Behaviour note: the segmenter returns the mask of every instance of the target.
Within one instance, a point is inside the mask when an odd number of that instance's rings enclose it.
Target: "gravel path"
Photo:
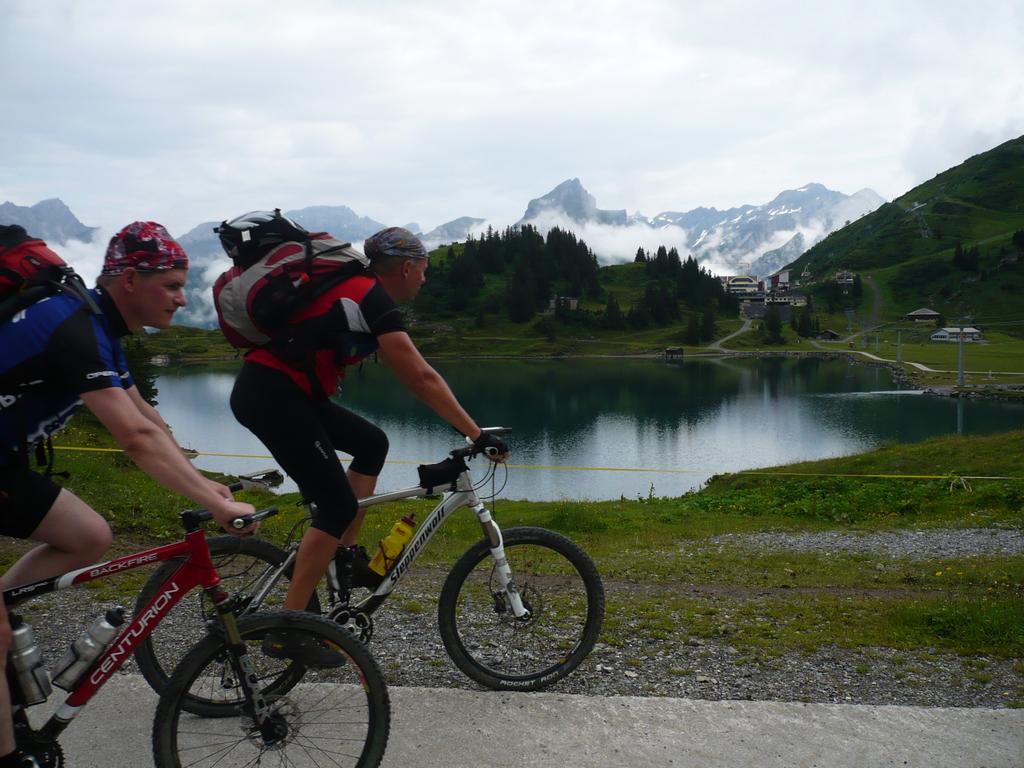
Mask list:
[[[794,533],[765,532],[753,534],[727,534],[710,538],[708,542],[712,544],[728,544],[758,549],[808,551],[826,554],[834,552],[884,553],[895,559],[923,560],[982,555],[1024,555],[1024,531],[1013,529],[985,528],[981,529],[944,529],[904,530],[892,532],[848,533],[834,531]]]
[[[628,634],[620,645],[601,642],[579,670],[550,689],[557,692],[596,695],[670,696],[712,700],[762,700],[959,707],[1003,707],[1024,704],[1024,664],[1021,660],[961,656],[932,650],[900,651],[884,648],[851,650],[828,646],[808,654],[793,652],[772,657],[745,653],[730,645],[729,637],[689,638],[682,627],[673,640]],[[436,604],[444,572],[416,568],[374,618],[373,652],[391,685],[476,688],[448,659],[437,631]],[[940,558],[952,556],[1024,554],[1024,533],[1004,528],[858,534],[834,533],[795,534],[769,533],[718,536],[711,541],[727,545],[821,551],[884,552],[895,558]],[[44,638],[44,658],[56,661],[88,620],[109,606],[93,601],[92,590],[77,589],[42,597],[21,611]],[[608,592],[629,589],[629,585],[607,583]],[[132,661],[124,671],[137,672]]]

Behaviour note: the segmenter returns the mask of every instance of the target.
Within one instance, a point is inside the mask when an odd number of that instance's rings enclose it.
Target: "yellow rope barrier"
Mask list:
[[[789,477],[827,477],[850,478],[931,480],[946,480],[954,483],[975,480],[1022,481],[1024,477],[994,476],[893,474],[869,473],[828,473],[741,470],[722,474]],[[586,471],[677,474],[706,474],[704,470],[652,468],[568,466],[508,464],[509,468],[573,472]],[[185,449],[190,457],[208,456],[224,458],[273,459],[269,454],[251,454],[211,452]],[[124,452],[119,448],[80,447],[76,446],[53,446],[57,450],[88,452]],[[430,462],[397,459],[385,461],[389,464],[416,465]]]

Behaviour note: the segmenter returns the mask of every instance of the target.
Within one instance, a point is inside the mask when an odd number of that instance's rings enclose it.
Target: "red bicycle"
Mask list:
[[[80,711],[172,609],[191,590],[200,586],[214,607],[208,635],[185,655],[160,697],[152,732],[154,757],[157,768],[248,765],[377,766],[384,755],[390,727],[390,706],[385,680],[366,648],[346,630],[325,618],[301,612],[277,611],[235,618],[235,599],[221,588],[201,524],[213,518],[207,510],[192,510],[181,513],[185,539],[4,591],[4,603],[10,607],[34,597],[171,559],[180,561],[146,605],[124,624],[123,609],[110,610],[77,639],[50,674],[35,642],[34,630],[17,615],[10,616],[14,636],[7,666],[17,745],[46,768],[63,766],[63,753],[57,739]],[[49,699],[55,685],[69,692],[66,699],[40,727],[32,726],[28,709]],[[277,512],[272,507],[235,522],[240,529]]]

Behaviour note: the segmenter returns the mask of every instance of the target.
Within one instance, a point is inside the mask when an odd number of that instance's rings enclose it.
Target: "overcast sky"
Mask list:
[[[579,177],[601,207],[645,212],[766,203],[780,191],[815,181],[848,194],[869,186],[889,200],[967,157],[1024,133],[1024,3],[1017,1],[676,2],[672,0],[497,2],[178,0],[0,0],[0,70],[3,74],[3,117],[0,121],[0,199],[27,206],[51,196],[63,199],[84,223],[113,231],[134,218],[158,219],[179,235],[201,222],[225,218],[256,208],[342,205],[387,224],[418,223],[427,229],[465,214],[506,226],[521,217],[527,203],[567,178]]]

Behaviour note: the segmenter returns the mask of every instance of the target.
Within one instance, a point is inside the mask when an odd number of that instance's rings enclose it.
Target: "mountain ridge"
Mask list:
[[[635,251],[623,252],[619,243],[617,252],[601,240],[620,232],[641,242],[657,242],[692,254],[710,268],[723,273],[752,270],[763,277],[794,258],[795,244],[812,245],[849,219],[884,201],[869,189],[846,195],[813,182],[795,190],[784,190],[767,203],[719,210],[713,207],[698,207],[684,212],[664,211],[651,218],[621,209],[599,209],[596,198],[586,190],[578,176],[561,182],[546,194],[528,201],[524,214],[513,226],[531,224],[545,231],[556,226],[575,231],[580,238],[588,241],[595,253],[609,263],[631,259]],[[99,228],[84,226],[59,199],[51,199],[26,208],[8,202],[0,206],[0,222],[21,223],[31,232],[60,245],[70,240],[89,241]],[[387,225],[343,206],[316,205],[285,211],[287,215],[311,231],[328,231],[343,240],[358,242]],[[178,238],[198,267],[225,259],[213,229],[219,222],[209,221],[194,226]],[[481,231],[487,220],[463,215],[420,235],[429,249],[460,241]]]
[[[1024,140],[1022,136],[971,157],[915,187],[811,247],[789,265],[791,269],[808,269],[812,272],[823,272],[832,269],[866,269],[882,267],[951,249],[957,243],[983,239],[1024,225]]]
[[[59,198],[50,198],[38,202],[31,206],[20,206],[8,201],[0,204],[0,223],[21,225],[31,235],[50,242],[63,243],[73,239],[89,243],[99,228],[85,226]]]
[[[772,273],[794,258],[794,245],[814,244],[836,229],[883,204],[885,200],[871,189],[863,189],[851,195],[832,190],[819,183],[810,183],[793,190],[784,190],[762,205],[745,205],[723,210],[712,207],[698,207],[686,212],[664,211],[649,219],[639,213],[630,215],[624,210],[598,209],[596,200],[576,177],[562,182],[544,196],[531,200],[517,225],[531,224],[544,231],[554,226],[568,228],[625,227],[637,230],[637,241],[651,241],[661,233],[665,245],[676,246],[721,273],[750,272],[762,277]],[[600,257],[601,249],[591,243],[605,233],[584,231],[580,234]]]

